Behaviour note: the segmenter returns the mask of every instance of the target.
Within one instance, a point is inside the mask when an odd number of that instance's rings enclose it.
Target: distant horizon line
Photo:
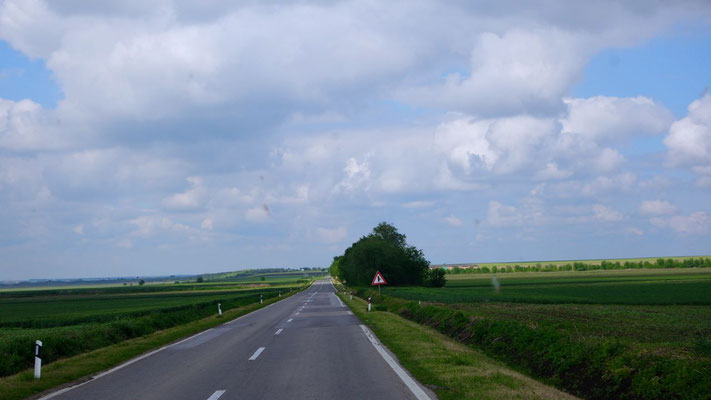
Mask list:
[[[483,264],[521,264],[538,263],[542,264],[547,263],[573,262],[590,261],[609,261],[632,260],[663,259],[674,258],[695,258],[699,257],[703,258],[707,257],[711,258],[711,254],[706,254],[702,255],[685,255],[681,256],[677,255],[673,256],[668,255],[662,256],[632,257],[608,258],[569,259],[549,260],[530,260],[508,261],[487,261],[471,262],[449,263],[432,263],[429,265],[438,266],[455,266],[460,265]]]
[[[208,272],[181,274],[138,275],[136,276],[131,275],[98,277],[83,277],[61,278],[34,278],[7,280],[0,280],[0,285],[14,284],[28,282],[60,282],[65,281],[69,282],[84,281],[98,281],[121,280],[151,279],[170,278],[184,278],[195,277],[205,275],[211,275],[251,270],[274,269],[296,270],[300,270],[304,268],[320,268],[318,267],[248,267],[248,268],[214,272]]]

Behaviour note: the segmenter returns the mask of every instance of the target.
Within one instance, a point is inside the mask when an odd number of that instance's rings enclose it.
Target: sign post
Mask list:
[[[379,296],[381,292],[380,286],[388,283],[385,280],[380,272],[381,271],[376,271],[376,273],[371,284],[372,285],[377,285],[379,289]]]
[[[42,362],[41,357],[42,341],[38,340],[36,340],[35,352],[34,379],[40,379],[41,375],[41,366]]]

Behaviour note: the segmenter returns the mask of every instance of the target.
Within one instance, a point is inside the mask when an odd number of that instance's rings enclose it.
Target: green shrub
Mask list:
[[[427,273],[426,281],[425,282],[425,286],[430,287],[441,287],[445,286],[446,282],[446,274],[445,270],[438,268],[434,269],[430,269]]]

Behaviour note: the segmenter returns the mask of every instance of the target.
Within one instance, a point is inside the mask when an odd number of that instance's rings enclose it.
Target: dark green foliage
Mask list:
[[[378,269],[389,285],[421,285],[426,277],[429,265],[422,251],[412,246],[407,245],[405,235],[399,233],[395,227],[383,222],[374,228],[372,233],[362,238],[346,250],[343,256],[337,257],[331,267],[331,273],[335,272],[340,279],[345,280],[350,284],[361,285],[369,285]]]
[[[428,275],[425,282],[426,286],[431,287],[441,287],[445,286],[446,282],[446,274],[444,270],[440,268],[435,268],[437,269],[432,269],[428,271]]]
[[[199,283],[203,283],[204,279],[202,276],[198,276],[200,277],[197,277],[196,282]]]

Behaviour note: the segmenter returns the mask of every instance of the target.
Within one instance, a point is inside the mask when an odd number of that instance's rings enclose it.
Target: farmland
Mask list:
[[[381,299],[369,288],[358,289],[359,295],[376,297],[376,309],[391,311],[428,326],[479,349],[521,371],[584,398],[678,398],[703,399],[711,396],[711,384],[707,378],[711,371],[711,268],[610,270],[449,275],[445,288],[384,287]]]
[[[31,366],[34,341],[38,339],[44,341],[45,363],[82,353],[217,314],[218,302],[224,311],[254,303],[294,291],[311,281],[301,273],[282,274],[272,280],[253,276],[234,282],[225,280],[201,283],[156,284],[136,286],[110,286],[53,288],[22,290],[15,289],[0,292],[0,377],[13,374]]]
[[[385,288],[384,293],[405,299],[430,301],[445,303],[460,303],[490,301],[501,302],[532,303],[622,304],[711,304],[711,268],[705,269],[593,271],[571,272],[488,274],[464,275],[449,275],[446,290],[440,290],[416,287],[401,287]]]

